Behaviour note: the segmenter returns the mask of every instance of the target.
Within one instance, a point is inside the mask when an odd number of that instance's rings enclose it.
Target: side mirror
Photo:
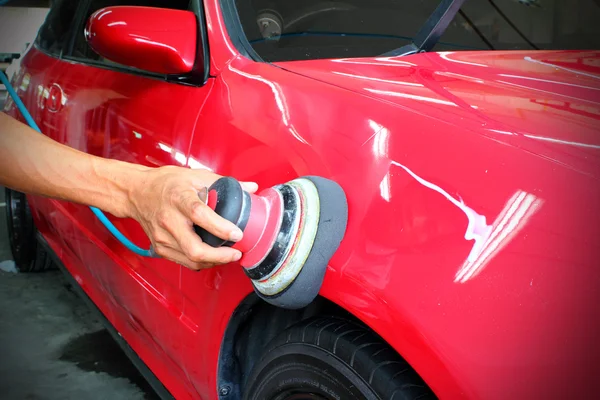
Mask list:
[[[197,21],[194,12],[169,9],[134,6],[114,6],[98,10],[91,15],[84,31],[87,42],[93,50],[103,57],[116,63],[159,74],[183,74],[191,72],[194,66],[197,52]]]

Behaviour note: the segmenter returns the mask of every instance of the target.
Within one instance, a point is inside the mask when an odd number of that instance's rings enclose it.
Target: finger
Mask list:
[[[194,262],[205,262],[223,264],[236,261],[241,258],[241,251],[226,247],[216,249],[203,242],[183,215],[178,215],[173,217],[170,223],[166,228],[173,237],[177,243],[175,249],[180,251],[190,260]]]
[[[197,269],[227,264],[237,261],[241,257],[241,253],[237,250],[227,247],[213,248],[202,242],[200,246],[194,250],[191,257],[181,251],[168,247],[161,247],[162,253],[157,250],[156,253],[164,257],[171,257],[179,263],[188,267],[189,268],[197,270]]]
[[[188,259],[181,253],[173,249],[166,247],[160,247],[154,251],[162,258],[168,260],[177,264],[182,265],[191,270],[197,271],[215,266],[207,263],[202,263],[194,262]]]
[[[240,251],[227,246],[219,247],[213,247],[205,243],[199,243],[201,245],[195,246],[184,253],[190,260],[197,263],[226,264],[237,261],[241,258],[242,254]]]
[[[162,247],[165,248],[172,248],[175,243],[176,245],[176,240],[169,231],[162,227],[158,226],[153,229],[145,229],[145,230],[152,242],[152,246],[155,250]]]
[[[184,266],[190,269],[197,271],[203,269],[210,268],[215,266],[237,261],[242,253],[235,250],[238,253],[229,261],[227,257],[220,259],[213,259],[209,258],[203,261],[198,261],[190,259],[187,255],[182,252],[174,238],[169,243],[161,244],[157,244],[153,247],[156,254],[160,257]],[[201,243],[202,246],[206,246],[210,248],[207,244]],[[170,236],[170,234],[165,232],[165,234]]]
[[[210,186],[219,179],[223,177],[222,176],[214,173],[207,169],[199,169],[195,170],[190,170],[192,175],[190,176],[191,180],[191,184],[197,191],[201,188]]]
[[[243,233],[236,225],[217,214],[207,205],[199,200],[197,196],[193,195],[187,195],[182,201],[178,203],[178,207],[184,216],[195,224],[201,227],[221,239],[236,242],[242,239]]]
[[[247,192],[251,193],[255,193],[258,189],[258,184],[254,182],[240,182],[243,189],[244,190]]]

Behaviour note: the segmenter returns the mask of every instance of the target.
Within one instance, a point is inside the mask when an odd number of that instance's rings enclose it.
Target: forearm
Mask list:
[[[22,192],[60,199],[96,207],[119,217],[129,217],[138,221],[150,239],[154,250],[160,256],[195,270],[239,260],[242,255],[240,251],[227,246],[214,248],[203,242],[193,229],[193,224],[202,227],[222,239],[236,242],[242,239],[243,233],[236,225],[216,214],[198,195],[199,190],[209,188],[220,176],[208,170],[194,170],[182,167],[168,166],[153,168],[93,156],[61,144],[52,140],[0,111],[0,184]],[[242,182],[243,190],[253,193],[258,189],[256,183]]]
[[[129,190],[138,183],[135,181],[143,178],[146,167],[93,156],[61,144],[33,130],[0,111],[0,184],[19,191],[94,206],[118,216],[127,216],[129,204]]]

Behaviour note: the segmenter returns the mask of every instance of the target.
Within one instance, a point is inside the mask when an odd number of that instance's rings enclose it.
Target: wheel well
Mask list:
[[[242,398],[242,391],[255,364],[262,356],[265,346],[280,333],[298,322],[317,316],[332,316],[344,318],[370,329],[361,321],[343,308],[323,297],[319,296],[307,307],[296,310],[287,310],[273,306],[263,301],[256,295],[252,293],[240,304],[231,317],[221,345],[218,367],[218,376],[217,380],[219,399],[226,400],[236,400]]]
[[[296,310],[287,310],[273,306],[260,299],[256,294],[252,293],[240,304],[231,317],[221,345],[218,369],[218,388],[219,398],[225,400],[239,399],[248,377],[254,365],[261,358],[264,347],[281,332],[291,326],[303,320],[320,315],[337,316],[352,320],[363,325],[363,323],[351,314],[331,301],[319,296],[307,307]]]

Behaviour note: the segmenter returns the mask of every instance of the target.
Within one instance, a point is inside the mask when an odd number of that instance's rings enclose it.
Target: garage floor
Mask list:
[[[158,399],[156,395],[88,308],[70,288],[59,270],[40,274],[18,274],[6,271],[11,269],[10,254],[6,229],[4,198],[4,188],[0,187],[0,396],[3,400],[104,399],[117,400]]]

